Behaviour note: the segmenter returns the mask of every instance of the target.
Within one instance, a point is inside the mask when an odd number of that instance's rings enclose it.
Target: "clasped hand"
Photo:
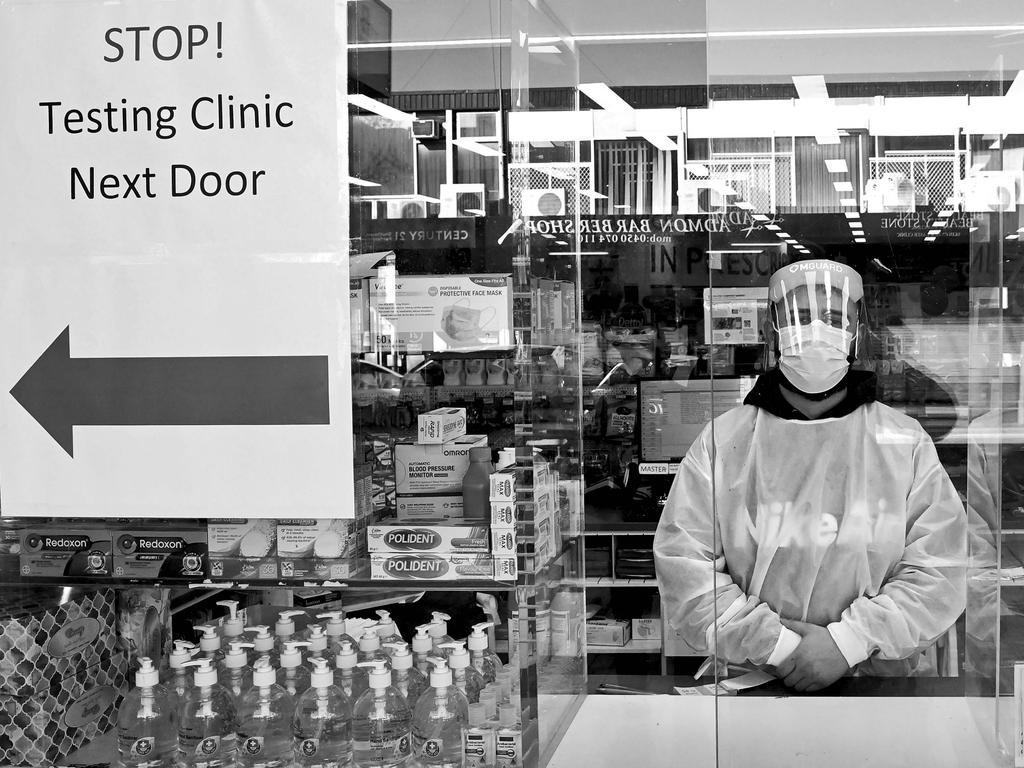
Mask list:
[[[783,625],[801,636],[801,641],[792,654],[776,667],[777,676],[783,680],[784,684],[798,691],[812,692],[826,687],[845,674],[850,668],[828,630],[823,627],[799,621],[782,619]]]

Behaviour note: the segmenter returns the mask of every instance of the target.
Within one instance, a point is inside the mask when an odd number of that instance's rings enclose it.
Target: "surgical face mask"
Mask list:
[[[799,390],[811,394],[817,394],[829,390],[841,381],[849,369],[848,355],[853,338],[852,332],[830,326],[819,320],[814,320],[806,325],[786,326],[778,330],[779,336],[780,368],[790,383]]]

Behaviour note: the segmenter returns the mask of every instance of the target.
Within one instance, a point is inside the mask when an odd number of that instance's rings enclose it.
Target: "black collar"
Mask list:
[[[759,376],[753,387],[744,399],[744,403],[761,408],[782,419],[808,421],[813,420],[791,405],[781,393],[783,373],[776,367]],[[850,369],[839,386],[846,385],[846,397],[831,409],[817,417],[817,419],[844,417],[863,405],[876,400],[876,375],[872,372]]]

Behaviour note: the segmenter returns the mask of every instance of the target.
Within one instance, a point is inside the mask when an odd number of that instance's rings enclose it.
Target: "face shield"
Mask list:
[[[772,305],[772,321],[779,340],[780,368],[790,384],[803,393],[814,395],[828,392],[842,380],[849,368],[851,348],[858,331],[859,305],[863,297],[863,285],[860,275],[849,266],[826,260],[795,262],[775,272],[769,281],[769,298]]]

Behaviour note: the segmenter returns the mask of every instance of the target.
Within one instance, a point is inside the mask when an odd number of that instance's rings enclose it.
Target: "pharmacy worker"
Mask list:
[[[930,671],[928,649],[953,626],[965,605],[966,512],[928,436],[916,420],[874,400],[874,374],[849,368],[856,355],[863,287],[861,276],[849,266],[828,260],[793,262],[774,273],[769,282],[769,309],[779,355],[778,366],[760,376],[742,404],[710,422],[682,460],[655,536],[654,549],[659,584],[667,619],[697,651],[714,655],[719,662],[767,668],[797,691],[817,691],[845,675],[914,675]]]

